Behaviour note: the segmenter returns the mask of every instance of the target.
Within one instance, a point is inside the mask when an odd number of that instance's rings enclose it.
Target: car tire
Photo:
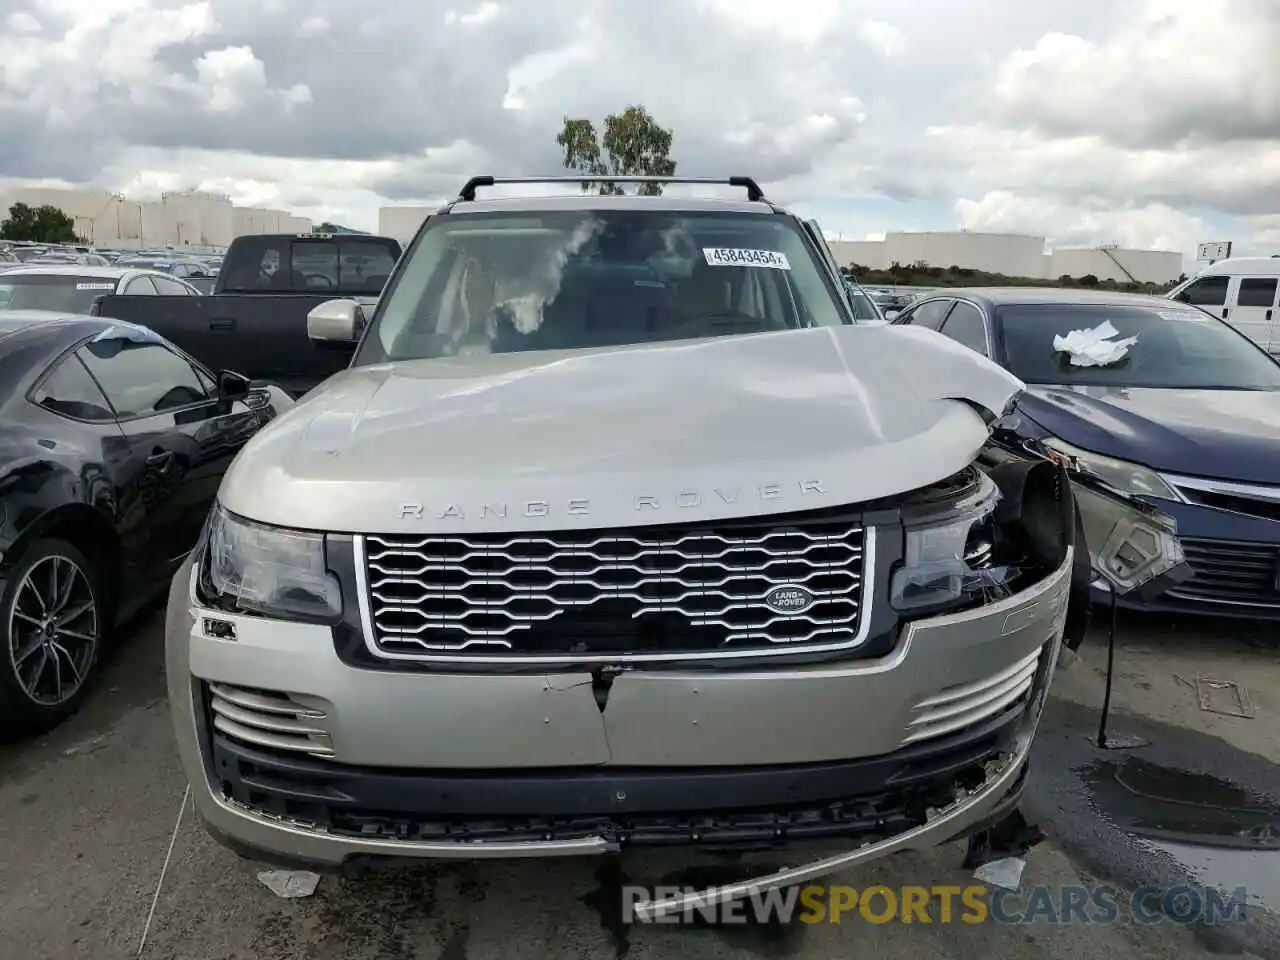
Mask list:
[[[13,566],[0,596],[0,733],[21,736],[35,734],[56,727],[79,708],[98,670],[110,623],[102,574],[84,553],[72,544],[58,539],[45,539],[32,544]]]

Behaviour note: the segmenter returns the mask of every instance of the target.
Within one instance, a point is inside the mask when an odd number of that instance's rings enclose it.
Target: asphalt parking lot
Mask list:
[[[211,843],[184,802],[185,783],[172,746],[164,689],[160,617],[153,614],[115,654],[84,710],[67,725],[36,742],[0,749],[0,956],[36,960],[105,960],[137,956],[146,929],[143,957],[222,960],[484,960],[515,957],[576,958],[877,958],[1125,958],[1134,960],[1246,954],[1238,944],[1215,942],[1176,924],[870,924],[856,917],[839,924],[625,927],[620,923],[618,864],[609,861],[553,861],[437,867],[348,878],[324,877],[313,897],[280,900],[256,879],[257,868]],[[1186,731],[1194,751],[1240,750],[1274,770],[1280,731],[1274,721],[1280,698],[1274,650],[1234,629],[1170,640],[1164,627],[1129,627],[1120,645],[1116,706],[1122,727]],[[1054,775],[1035,779],[1042,791],[1029,802],[1049,838],[1028,851],[1021,888],[1096,883],[1148,870],[1141,858],[1121,863],[1087,809],[1072,811],[1073,786]],[[1070,724],[1087,721],[1099,692],[1103,648],[1094,645],[1064,671],[1043,732],[1056,753],[1089,749]],[[964,848],[957,844],[924,856],[909,855],[833,881],[857,885],[969,885],[973,872],[961,868]],[[1255,715],[1251,720],[1202,714],[1182,694],[1187,676],[1227,672],[1248,679]],[[665,855],[620,864],[633,883],[656,883],[684,864]]]

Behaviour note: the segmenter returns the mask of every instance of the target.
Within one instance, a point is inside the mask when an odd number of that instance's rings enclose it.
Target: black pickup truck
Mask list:
[[[358,300],[369,314],[402,251],[397,240],[362,234],[247,235],[232,241],[211,293],[199,297],[107,295],[96,300],[93,313],[142,325],[168,339],[214,370],[234,370],[255,380],[272,382],[297,397],[348,365],[354,344],[315,344],[307,336],[307,314],[320,303],[335,299]]]

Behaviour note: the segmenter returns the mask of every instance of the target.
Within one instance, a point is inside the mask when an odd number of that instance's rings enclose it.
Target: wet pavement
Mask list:
[[[279,900],[254,877],[260,867],[231,856],[208,839],[183,800],[185,783],[172,748],[164,691],[158,616],[152,618],[117,652],[82,713],[38,742],[0,749],[0,957],[27,960],[102,960],[135,957],[146,928],[144,958],[183,960],[489,960],[493,958],[753,958],[943,960],[1147,958],[1280,957],[1274,908],[1280,898],[1277,801],[1280,796],[1280,672],[1275,646],[1250,644],[1235,630],[1187,638],[1130,624],[1120,645],[1112,729],[1150,742],[1139,750],[1103,751],[1094,745],[1101,695],[1100,648],[1092,644],[1060,674],[1037,745],[1024,811],[1049,837],[1028,851],[1019,895],[1006,903],[1026,907],[1042,886],[1056,896],[1068,886],[1174,887],[1196,882],[1248,893],[1244,921],[1207,926],[1161,923],[869,923],[855,915],[839,924],[626,926],[621,913],[621,885],[736,879],[737,864],[690,864],[675,852],[615,859],[449,865],[322,879],[313,897]],[[854,885],[970,885],[973,871],[961,868],[965,847],[953,844],[926,855],[907,855],[831,880]],[[1198,675],[1245,681],[1255,713],[1252,720],[1204,712],[1186,682]]]

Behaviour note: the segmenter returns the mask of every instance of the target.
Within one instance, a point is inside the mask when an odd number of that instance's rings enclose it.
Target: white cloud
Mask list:
[[[900,29],[892,24],[883,21],[873,20],[868,20],[859,27],[859,35],[863,42],[883,56],[888,57],[895,57],[904,52],[907,46],[907,38]]]
[[[1052,200],[1021,197],[1006,191],[992,191],[976,200],[962,198],[954,205],[961,228],[977,231],[1043,234],[1051,235],[1059,246],[1113,244],[1127,248],[1186,251],[1204,238],[1209,227],[1203,220],[1159,203],[1115,209],[1109,206],[1099,209],[1067,205]]]
[[[882,0],[656,0],[640,5],[600,0],[545,0],[537,5],[498,0],[389,0],[373,6],[326,0],[8,0],[0,37],[0,178],[92,183],[114,189],[219,189],[240,199],[372,226],[380,203],[442,199],[473,173],[554,173],[560,161],[554,137],[565,115],[594,119],[641,102],[675,134],[674,157],[687,174],[752,172],[776,195],[816,213],[830,231],[849,237],[920,225],[1043,233],[1051,243],[1189,247],[1204,239],[1234,239],[1238,249],[1280,251],[1280,3],[1261,0],[1080,0],[1070,5],[1030,5],[1018,0],[956,0],[947,4]],[[904,203],[895,210],[867,198],[888,196]]]

